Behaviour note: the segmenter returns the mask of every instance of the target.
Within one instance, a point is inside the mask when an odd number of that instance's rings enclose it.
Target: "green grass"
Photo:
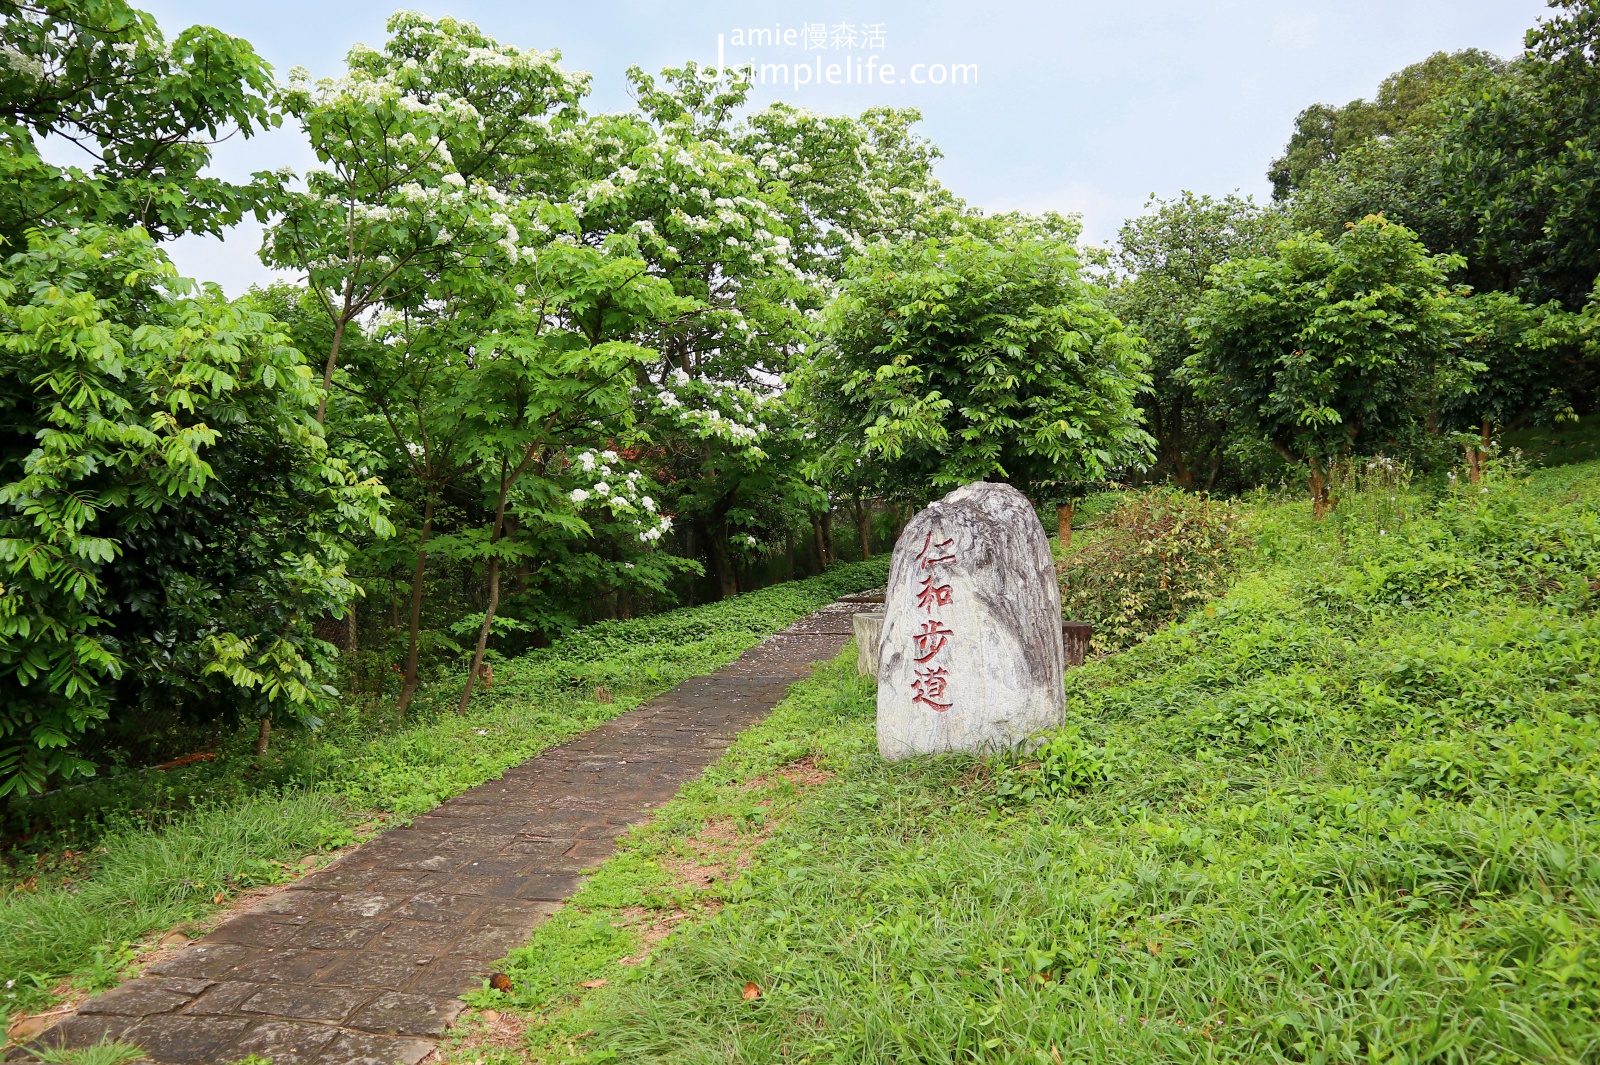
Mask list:
[[[630,621],[604,623],[497,669],[497,684],[476,696],[469,716],[456,716],[450,685],[425,692],[409,724],[398,730],[352,712],[319,734],[291,734],[264,765],[241,751],[177,771],[125,777],[15,805],[11,815],[39,829],[56,847],[16,857],[0,900],[0,1015],[49,1005],[63,983],[91,990],[113,984],[124,971],[137,943],[172,926],[202,920],[216,911],[215,896],[299,875],[297,859],[352,842],[376,814],[401,819],[418,813],[695,675],[714,670],[789,622],[845,594],[883,583],[887,559],[833,567],[825,574],[708,605]],[[614,694],[608,705],[592,698],[599,684]]]
[[[289,864],[348,833],[346,810],[330,795],[304,791],[294,795],[255,799],[225,808],[204,808],[161,832],[130,831],[125,835],[105,838],[86,876],[40,890],[10,892],[0,898],[0,970],[10,983],[0,997],[8,1012],[45,1003],[58,981],[71,975],[90,988],[112,984],[131,959],[130,945],[148,932],[200,918],[215,910],[214,896],[281,881],[289,877]]]
[[[1031,760],[928,758],[887,765],[873,752],[873,690],[840,663],[813,679],[594,879],[590,888],[508,962],[520,982],[510,1001],[532,1024],[522,1049],[498,1054],[467,1037],[458,1060],[634,1062],[1585,1062],[1600,1059],[1600,621],[1589,582],[1600,576],[1600,467],[1590,465],[1438,496],[1391,490],[1348,499],[1335,519],[1313,524],[1303,503],[1253,506],[1254,559],[1230,593],[1134,649],[1074,672],[1068,684],[1069,725]],[[744,874],[684,898],[670,865],[706,818],[749,819],[751,797],[738,780],[809,752],[837,777],[781,799],[772,834]],[[645,964],[624,965],[649,914],[685,906],[691,914]]]
[[[1532,465],[1545,467],[1588,462],[1600,459],[1600,417],[1589,416],[1576,425],[1564,425],[1552,428],[1532,428],[1504,433],[1501,442],[1503,447],[1521,449]]]
[[[122,1042],[106,1040],[92,1046],[72,1049],[62,1048],[40,1049],[32,1052],[33,1059],[46,1065],[119,1065],[147,1060],[142,1049],[134,1045]]]

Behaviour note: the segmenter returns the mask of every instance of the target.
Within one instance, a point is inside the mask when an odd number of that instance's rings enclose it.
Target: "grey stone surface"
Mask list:
[[[685,782],[695,778],[747,727],[761,719],[814,664],[841,651],[859,605],[837,604],[802,619],[710,676],[700,677],[538,756],[361,847],[150,968],[148,975],[97,996],[31,1044],[6,1053],[7,1060],[25,1060],[30,1048],[79,1047],[116,1037],[140,1044],[159,1065],[218,1065],[256,1053],[280,1065],[416,1065],[432,1051],[436,1039],[464,1006],[458,996],[483,984],[495,961],[525,940],[612,850],[618,836],[647,819]]]
[[[962,487],[917,514],[905,528],[894,549],[886,595],[884,629],[879,643],[877,729],[879,751],[889,760],[950,751],[988,752],[1013,748],[1035,733],[1060,725],[1064,718],[1064,667],[1059,590],[1046,534],[1027,498],[1009,485],[978,482]]]
[[[878,667],[878,646],[882,631],[884,616],[883,612],[857,613],[852,620],[855,638],[858,646],[857,669],[859,674],[864,675],[876,676]]]

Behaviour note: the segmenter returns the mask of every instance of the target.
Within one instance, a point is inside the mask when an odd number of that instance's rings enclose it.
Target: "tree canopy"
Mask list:
[[[192,232],[219,235],[248,212],[262,212],[273,203],[280,184],[276,175],[258,174],[252,183],[235,184],[204,174],[214,143],[234,132],[247,137],[279,122],[270,70],[247,42],[207,27],[190,27],[168,41],[152,16],[119,0],[8,0],[0,3],[0,246],[14,252],[24,247],[26,230],[39,225],[139,225],[157,239]],[[70,145],[83,161],[64,165],[46,161],[39,150],[46,137]]]
[[[1461,356],[1452,341],[1459,327],[1458,294],[1447,278],[1461,263],[1455,256],[1431,256],[1409,229],[1373,215],[1330,242],[1317,235],[1291,237],[1279,243],[1275,255],[1234,260],[1218,265],[1190,323],[1196,349],[1185,364],[1185,375],[1200,396],[1221,405],[1226,417],[1255,431],[1289,462],[1307,466],[1319,514],[1327,504],[1324,475],[1339,458],[1395,448],[1405,435],[1429,419],[1439,398],[1465,391],[1479,366]]]
[[[917,497],[982,478],[1009,481],[1028,491],[1062,483],[1096,479],[1143,460],[1152,442],[1136,416],[1135,395],[1149,383],[1147,355],[1106,306],[1102,292],[1083,277],[1070,226],[1058,218],[1040,223],[1001,218],[950,236],[909,240],[875,249],[853,261],[826,316],[823,343],[816,359],[796,376],[823,440],[819,462],[830,470],[868,470],[866,483],[909,490]]]

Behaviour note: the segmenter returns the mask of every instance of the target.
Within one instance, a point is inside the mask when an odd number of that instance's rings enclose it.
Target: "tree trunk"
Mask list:
[[[465,714],[481,667],[499,598],[500,562],[498,555],[493,555],[490,560],[489,579],[489,595],[484,618],[464,689],[458,707],[458,714]],[[531,445],[522,462],[508,480],[508,461],[502,457],[499,491],[490,542],[491,550],[503,536],[507,501],[512,483],[536,452]]]
[[[427,555],[425,548],[431,536],[431,527],[434,510],[434,497],[430,491],[425,498],[424,519],[420,534],[412,582],[408,631],[408,647],[402,689],[397,707],[397,717],[403,719],[414,696],[419,682],[420,622]]]
[[[1058,538],[1060,545],[1063,549],[1070,547],[1072,534],[1072,523],[1075,513],[1076,503],[1069,503],[1057,506],[1058,530]]]
[[[862,559],[867,561],[871,556],[871,514],[870,501],[863,499],[858,493],[855,499],[855,511]]]
[[[1490,421],[1486,418],[1481,423],[1480,445],[1476,446],[1470,444],[1466,445],[1467,471],[1470,483],[1479,483],[1482,477],[1492,438]]]
[[[696,534],[699,524],[699,520],[692,520],[685,523],[685,557],[694,561],[699,561],[697,554],[697,538]],[[698,578],[691,573],[689,577],[687,600],[687,606],[694,607],[697,603],[697,582]]]
[[[833,532],[833,517],[831,508],[823,513],[822,518],[823,543],[826,562],[830,564],[836,560]]]
[[[726,519],[712,526],[709,530],[710,540],[709,544],[713,568],[718,579],[721,598],[728,598],[738,593],[737,575],[733,567],[728,546],[728,531]]]
[[[319,425],[324,423],[327,403],[331,388],[331,379],[334,372],[344,333],[347,327],[348,317],[342,316],[335,324],[329,354],[325,364],[322,392],[317,411],[316,420]]]
[[[1174,401],[1169,419],[1165,428],[1165,448],[1174,481],[1181,487],[1187,490],[1192,490],[1194,486],[1194,477],[1183,456],[1184,431],[1183,424],[1183,401],[1179,399]]]
[[[490,559],[489,582],[489,597],[483,622],[469,671],[469,676],[458,706],[458,714],[466,714],[472,692],[481,669],[486,648],[487,641],[498,604],[500,585],[500,561],[497,556]]]
[[[1315,519],[1320,520],[1325,516],[1329,509],[1329,491],[1327,486],[1325,474],[1319,462],[1314,458],[1310,458],[1310,484],[1313,503],[1313,515]]]
[[[827,563],[822,524],[818,515],[812,515],[811,520],[813,532],[813,548],[817,572],[821,573],[825,570]]]
[[[259,720],[258,735],[255,746],[255,754],[258,758],[264,756],[268,751],[271,729],[271,717],[267,714],[262,714]]]

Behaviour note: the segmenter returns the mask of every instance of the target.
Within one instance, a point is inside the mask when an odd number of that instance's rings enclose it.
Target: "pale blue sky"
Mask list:
[[[735,29],[828,25],[828,48],[727,46],[726,58],[809,64],[876,60],[896,66],[896,83],[762,87],[756,101],[782,98],[822,110],[854,112],[877,103],[921,108],[924,130],[946,153],[938,174],[957,194],[984,208],[1079,211],[1091,240],[1106,241],[1151,193],[1242,191],[1266,198],[1265,169],[1287,139],[1295,113],[1312,102],[1342,103],[1372,93],[1381,77],[1434,51],[1477,46],[1507,56],[1520,51],[1523,34],[1545,10],[1542,0],[1147,0],[1136,2],[907,3],[890,0],[719,0],[691,5],[634,0],[551,3],[541,0],[420,0],[425,13],[469,18],[505,42],[561,51],[565,66],[594,73],[593,110],[630,107],[622,72],[632,63],[654,70],[690,59],[715,61],[718,33],[731,43]],[[134,0],[155,13],[168,33],[199,21],[248,38],[282,76],[297,65],[320,77],[342,72],[342,56],[355,41],[379,46],[394,0],[235,0],[227,6],[201,0]],[[221,283],[232,295],[268,275],[254,258],[260,231],[243,226],[225,241],[186,239],[172,250],[182,270]],[[223,146],[217,165],[225,174],[311,163],[309,152],[292,131]],[[936,64],[976,64],[977,84],[900,84],[916,63],[925,79]],[[843,25],[878,28],[878,47],[833,47]]]

